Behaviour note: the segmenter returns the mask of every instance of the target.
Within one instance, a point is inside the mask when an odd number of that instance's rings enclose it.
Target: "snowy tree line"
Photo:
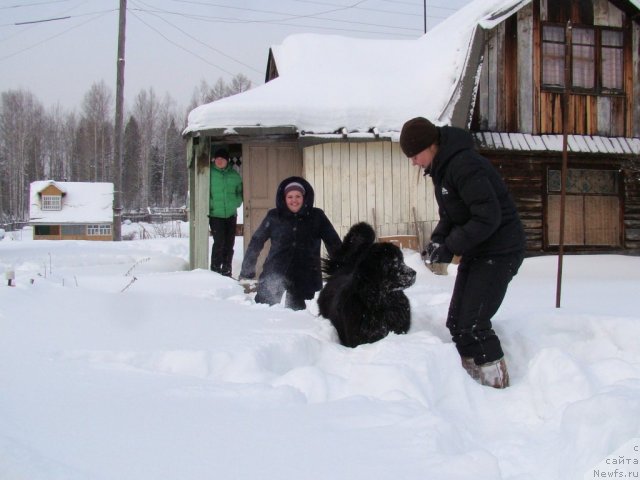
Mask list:
[[[0,109],[0,224],[27,220],[29,215],[28,194],[30,183],[37,180],[50,179],[61,181],[114,182],[114,160],[113,156],[115,95],[103,80],[93,84],[84,96],[80,111],[66,111],[59,105],[46,109],[31,91],[20,89],[1,92]],[[221,79],[211,86],[204,80],[195,88],[189,106],[181,109],[169,94],[160,99],[153,89],[141,90],[135,97],[125,114],[122,184],[122,200],[124,212],[145,210],[149,207],[180,207],[185,205],[187,193],[187,173],[185,143],[181,135],[189,111],[199,105],[247,90],[251,87],[251,82],[243,74],[238,74],[228,83]]]

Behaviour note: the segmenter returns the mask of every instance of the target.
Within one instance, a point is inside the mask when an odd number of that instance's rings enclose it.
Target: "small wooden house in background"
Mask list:
[[[421,115],[439,125],[448,124],[471,130],[478,149],[500,169],[516,201],[526,229],[529,254],[557,252],[559,225],[559,173],[562,151],[565,31],[567,21],[573,22],[571,81],[568,90],[569,171],[565,241],[570,251],[640,252],[640,0],[475,0],[417,40],[365,40],[323,35],[294,35],[269,51],[266,85],[192,110],[187,127],[191,224],[191,268],[207,268],[208,154],[214,145],[226,145],[243,158],[245,245],[267,210],[273,206],[276,184],[287,175],[302,174],[316,189],[316,206],[323,208],[341,235],[356,221],[368,221],[376,226],[379,235],[418,234],[427,240],[438,218],[431,183],[422,179],[399,149],[398,140],[403,121]]]
[[[29,224],[33,226],[33,240],[43,239],[50,240],[98,240],[109,241],[113,240],[113,211],[114,187],[113,183],[58,182],[50,180],[32,182],[30,186],[30,219]]]

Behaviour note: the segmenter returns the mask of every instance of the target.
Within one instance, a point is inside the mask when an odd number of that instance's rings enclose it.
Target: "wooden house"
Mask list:
[[[113,240],[113,211],[114,187],[112,183],[65,182],[58,182],[50,180],[32,182],[30,186],[30,219],[29,224],[33,226],[33,240],[96,240],[109,241]]]
[[[565,129],[568,147],[564,243],[567,251],[640,251],[640,2],[611,0],[533,0],[528,2],[514,2],[514,9],[486,30],[477,90],[471,112],[470,129],[476,133],[478,149],[499,167],[515,198],[527,231],[529,252],[557,252],[559,239],[562,156]]]
[[[399,149],[398,138],[403,122],[419,114],[435,122],[471,129],[479,150],[500,169],[515,198],[527,231],[528,251],[532,254],[556,251],[559,237],[559,191],[563,125],[567,125],[570,154],[566,208],[565,244],[575,251],[640,251],[640,180],[638,161],[640,154],[640,0],[475,0],[417,40],[364,40],[322,35],[295,35],[270,49],[265,86],[200,107],[190,113],[187,127],[191,224],[191,268],[204,268],[208,265],[207,214],[209,157],[212,147],[223,144],[243,160],[245,241],[249,239],[267,209],[273,207],[276,184],[287,175],[302,174],[316,189],[316,206],[323,208],[341,235],[354,222],[365,220],[375,225],[379,235],[417,234],[424,242],[438,219],[431,183],[422,179]],[[565,98],[563,79],[567,21],[571,20],[571,83]],[[564,99],[568,97],[567,122],[562,122]]]

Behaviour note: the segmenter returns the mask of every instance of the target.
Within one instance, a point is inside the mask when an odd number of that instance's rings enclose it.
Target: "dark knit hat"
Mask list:
[[[286,196],[290,191],[294,190],[298,191],[304,196],[306,192],[304,186],[301,184],[297,182],[292,182],[288,184],[287,184],[285,188],[284,189],[284,195]]]
[[[230,157],[229,154],[228,150],[225,148],[217,148],[214,152],[213,157],[214,159],[220,157],[224,158],[228,161]]]
[[[439,140],[439,130],[434,124],[425,118],[421,117],[417,117],[407,121],[403,126],[400,135],[400,145],[402,150],[407,157],[411,158],[428,148]]]

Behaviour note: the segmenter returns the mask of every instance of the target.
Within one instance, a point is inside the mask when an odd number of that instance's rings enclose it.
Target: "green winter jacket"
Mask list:
[[[242,204],[243,199],[242,178],[229,162],[225,169],[219,169],[212,164],[210,171],[209,215],[210,217],[221,218],[229,218],[235,215],[238,207]]]

